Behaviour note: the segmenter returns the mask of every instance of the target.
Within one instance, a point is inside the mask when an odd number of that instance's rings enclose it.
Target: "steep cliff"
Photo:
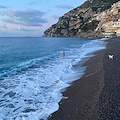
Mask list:
[[[109,9],[112,5],[112,4],[117,2],[120,0],[109,0],[86,0],[85,3],[78,7],[65,14],[63,15],[65,16],[60,17],[57,23],[53,25],[45,31],[43,36],[46,37],[92,37],[94,34],[97,38],[98,37],[102,36],[99,30],[99,33],[95,33],[95,31],[94,31],[98,25],[100,21],[94,20],[90,20],[98,14],[102,12],[107,9]]]

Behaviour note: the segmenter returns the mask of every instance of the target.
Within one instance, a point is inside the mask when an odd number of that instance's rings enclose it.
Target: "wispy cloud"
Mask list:
[[[24,11],[16,10],[9,10],[5,12],[4,14],[8,16],[9,17],[2,19],[4,23],[5,22],[13,24],[18,24],[26,26],[43,26],[40,24],[44,23],[47,23],[47,20],[44,18],[42,17],[47,13],[37,10],[28,10]]]
[[[9,7],[1,5],[0,4],[0,9],[7,9]]]
[[[67,5],[63,4],[65,5],[57,5],[56,7],[60,9],[72,9],[73,7],[74,6]]]
[[[7,25],[5,24],[3,25],[0,26],[0,27],[6,29],[8,29]]]
[[[37,2],[31,1],[33,2],[28,3],[28,5],[37,5]]]

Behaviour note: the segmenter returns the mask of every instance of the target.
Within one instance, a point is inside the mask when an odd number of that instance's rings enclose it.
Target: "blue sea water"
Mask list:
[[[84,73],[86,67],[80,67],[84,62],[86,58],[90,58],[92,55],[92,53],[105,48],[105,43],[103,39],[98,40],[94,40],[85,38],[48,38],[44,37],[38,38],[29,37],[23,38],[24,37],[18,38],[14,38],[0,38],[0,120],[33,120],[46,119],[51,114],[59,109],[59,103],[62,98],[67,99],[62,96],[62,92],[69,86],[72,81],[76,80],[81,77]],[[62,57],[63,50],[65,52],[65,56],[63,59]],[[75,67],[78,66],[79,64],[79,67]]]

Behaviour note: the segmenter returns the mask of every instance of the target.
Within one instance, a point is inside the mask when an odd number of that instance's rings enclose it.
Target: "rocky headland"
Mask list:
[[[60,17],[57,23],[53,25],[45,31],[43,37],[82,37],[99,38],[104,37],[119,36],[119,31],[120,25],[119,27],[120,15],[120,1],[118,0],[114,0],[110,1],[106,0],[86,0],[82,5],[72,10]],[[116,25],[117,23],[117,27]]]

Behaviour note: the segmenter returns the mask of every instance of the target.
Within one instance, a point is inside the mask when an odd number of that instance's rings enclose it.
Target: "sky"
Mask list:
[[[75,0],[0,0],[0,37],[24,37],[28,36],[35,37],[41,37],[46,29],[50,27],[52,25],[56,23],[57,23],[58,19],[66,13],[75,8],[79,6],[85,2],[85,0],[76,0],[76,3]]]

